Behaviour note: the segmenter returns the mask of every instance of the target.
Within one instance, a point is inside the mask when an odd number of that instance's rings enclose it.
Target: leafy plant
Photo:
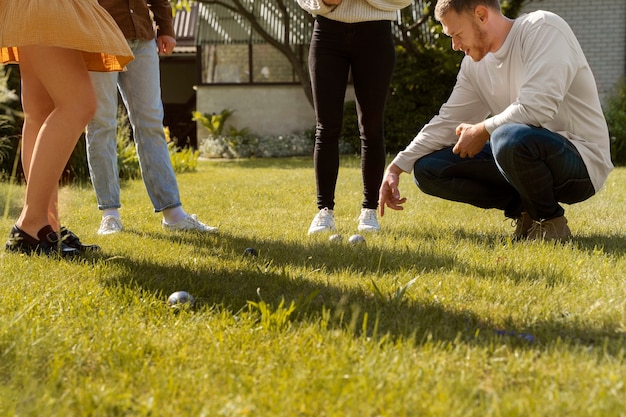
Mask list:
[[[210,136],[204,139],[201,143],[199,149],[201,155],[207,158],[225,158],[229,159],[254,157],[263,158],[297,156],[310,156],[313,152],[314,140],[310,132],[303,132],[299,134],[259,136],[253,134],[229,136]],[[352,152],[352,147],[345,142],[340,141],[340,152],[344,154]]]
[[[2,135],[3,127],[8,124],[5,118],[0,117],[0,163],[4,162],[5,159],[10,155],[10,151],[12,147],[11,140],[7,137]]]
[[[200,122],[210,133],[211,135],[216,136],[222,135],[224,129],[227,121],[234,113],[234,110],[230,109],[224,109],[218,114],[200,113],[202,112],[196,111],[192,112],[192,120]]]
[[[175,173],[183,173],[196,171],[200,152],[189,147],[186,147],[182,149],[178,148],[172,140],[168,144],[168,148],[173,169]]]
[[[0,65],[0,177],[9,176],[16,176],[18,171],[21,172],[21,163],[18,152],[21,129],[21,121],[23,117],[19,95],[16,89],[20,87],[19,80],[19,71],[12,71],[13,68],[7,67]]]

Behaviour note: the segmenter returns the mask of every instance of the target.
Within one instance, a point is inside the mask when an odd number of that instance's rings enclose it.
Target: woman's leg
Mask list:
[[[394,45],[389,21],[376,21],[354,24],[353,29],[356,35],[352,37],[352,71],[357,107],[361,144],[361,163],[364,199],[361,208],[375,209],[378,207],[378,193],[381,185],[385,167],[384,118],[385,107],[396,59]]]
[[[342,128],[344,100],[349,70],[349,63],[347,55],[346,35],[349,25],[318,17],[315,25],[309,53],[309,64],[316,117],[316,137],[314,153],[314,163],[317,191],[317,204],[319,209],[327,208],[331,210],[334,208],[334,198],[339,166],[339,156],[338,143]]]
[[[54,103],[44,87],[40,83],[39,79],[32,77],[27,65],[23,63],[21,66],[23,110],[25,114],[22,135],[21,158],[24,173],[27,183],[29,180],[29,173],[31,166],[31,161],[37,137],[46,119],[54,109]],[[57,195],[57,188],[55,188],[48,207],[48,223],[56,230],[58,230]]]
[[[79,51],[56,47],[29,46],[20,48],[20,70],[22,78],[22,99],[25,115],[25,127],[23,164],[27,179],[27,185],[24,206],[17,223],[20,229],[31,236],[37,236],[38,231],[51,222],[49,213],[56,218],[56,200],[59,179],[82,131],[94,114],[97,104],[86,66]]]

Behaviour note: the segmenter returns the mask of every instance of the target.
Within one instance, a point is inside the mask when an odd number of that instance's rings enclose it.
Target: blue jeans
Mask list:
[[[317,16],[309,52],[309,65],[316,118],[316,137],[314,155],[318,208],[334,208],[335,191],[339,167],[339,139],[341,135],[345,95],[350,71],[353,79],[361,143],[361,167],[364,199],[361,207],[375,209],[378,205],[378,192],[382,182],[386,160],[384,138],[384,111],[396,58],[389,21],[371,21],[356,23],[344,23]]]
[[[91,72],[90,76],[98,99],[98,108],[94,118],[87,126],[86,141],[87,155],[91,178],[97,198],[98,208],[101,210],[121,207],[119,178],[117,159],[117,126],[118,88],[128,113],[138,156],[142,177],[155,211],[159,212],[169,208],[181,206],[179,191],[172,165],[163,128],[163,119],[164,113],[161,98],[159,60],[155,41],[128,40],[136,59],[129,63],[125,72]]]
[[[518,124],[509,124],[497,128],[481,152],[473,158],[463,158],[452,153],[452,147],[442,149],[419,159],[414,165],[414,175],[416,183],[423,192],[449,200],[467,203],[477,207],[502,209],[507,217],[516,218],[525,210],[534,220],[547,220],[564,215],[564,210],[558,202],[570,204],[585,200],[596,193],[584,163],[575,147],[564,137],[547,129]]]

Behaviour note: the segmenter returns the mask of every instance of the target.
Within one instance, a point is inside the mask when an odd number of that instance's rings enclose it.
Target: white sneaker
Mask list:
[[[327,208],[323,208],[315,216],[312,222],[308,231],[309,236],[311,234],[327,231],[331,231],[335,230],[334,211]]]
[[[198,220],[196,214],[191,214],[193,215],[188,215],[182,220],[174,224],[170,224],[163,220],[162,221],[162,227],[169,231],[188,231],[193,230],[205,233],[217,233],[219,228],[206,225]]]
[[[358,231],[367,232],[376,232],[380,230],[380,226],[377,218],[377,214],[375,209],[362,208],[359,218]]]
[[[102,220],[99,228],[97,232],[98,235],[107,235],[117,233],[122,231],[123,227],[122,223],[120,218],[112,215],[106,215]]]

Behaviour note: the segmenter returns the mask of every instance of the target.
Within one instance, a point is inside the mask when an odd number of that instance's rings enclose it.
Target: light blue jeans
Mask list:
[[[117,125],[118,89],[128,113],[139,161],[142,177],[150,199],[156,212],[181,205],[179,191],[172,165],[163,128],[163,119],[164,113],[161,98],[159,60],[155,41],[129,40],[129,44],[136,58],[129,63],[125,72],[91,72],[90,76],[98,99],[98,108],[94,118],[87,126],[86,141],[87,155],[91,179],[96,195],[99,210],[121,208],[119,178],[117,158]]]

